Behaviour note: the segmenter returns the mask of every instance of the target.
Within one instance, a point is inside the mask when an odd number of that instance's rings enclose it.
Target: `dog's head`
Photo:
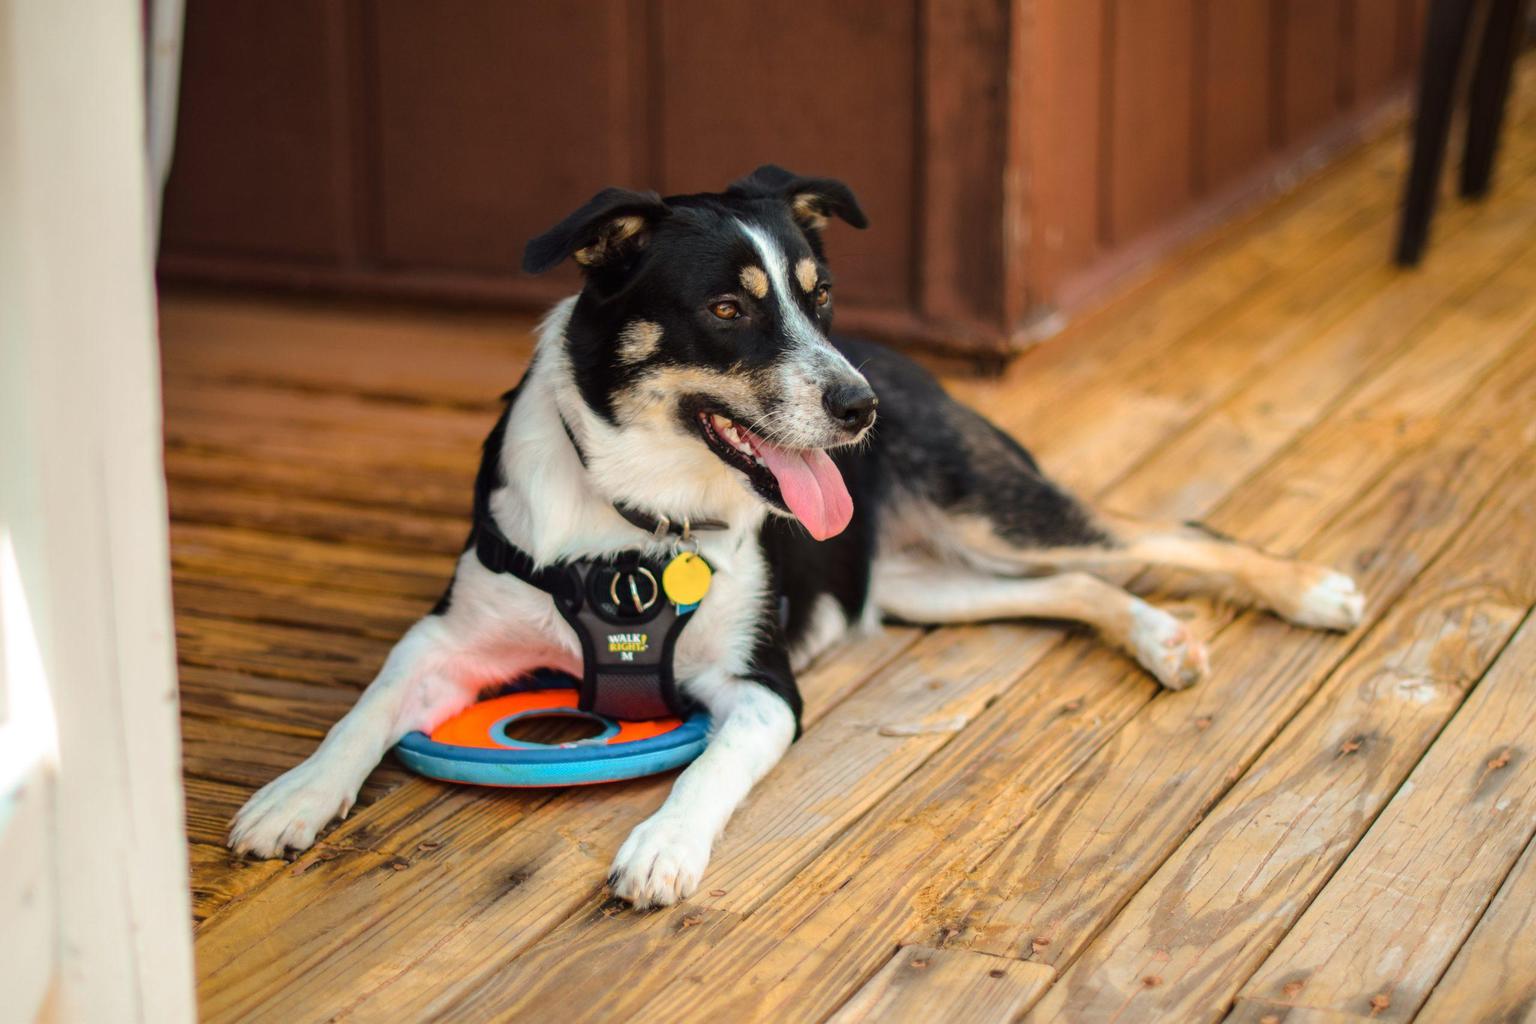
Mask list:
[[[835,179],[801,177],[769,164],[718,193],[666,197],[614,188],[604,190],[549,231],[527,243],[523,268],[537,274],[573,257],[587,279],[564,332],[571,369],[582,399],[627,445],[672,455],[653,464],[731,475],[777,513],[796,516],[818,540],[838,534],[852,517],[852,498],[827,450],[859,441],[876,418],[876,397],[866,380],[827,340],[835,303],[820,234],[833,216],[861,229],[868,221],[848,187]]]

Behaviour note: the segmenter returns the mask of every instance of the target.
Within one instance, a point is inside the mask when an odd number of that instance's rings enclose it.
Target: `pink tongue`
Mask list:
[[[845,529],[852,517],[853,503],[840,472],[825,451],[784,449],[755,438],[760,455],[777,480],[785,503],[816,540],[821,541],[837,535]]]

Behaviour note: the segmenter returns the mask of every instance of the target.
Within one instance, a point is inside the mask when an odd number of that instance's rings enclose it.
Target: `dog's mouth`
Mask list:
[[[826,450],[813,448],[789,448],[771,443],[719,412],[702,411],[697,416],[700,432],[709,448],[726,464],[744,473],[757,492],[770,504],[795,516],[816,540],[825,540],[842,532],[852,518],[853,502],[841,474]]]

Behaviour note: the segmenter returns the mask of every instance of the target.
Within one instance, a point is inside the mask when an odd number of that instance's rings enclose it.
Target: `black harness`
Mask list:
[[[678,639],[697,605],[680,608],[662,590],[664,563],[631,549],[607,559],[578,559],[536,569],[532,557],[506,539],[495,523],[486,518],[475,522],[473,543],[479,561],[490,571],[510,574],[551,596],[557,609],[577,634],[583,650],[583,671],[579,686],[579,708],[607,717],[634,720],[686,715],[692,708],[677,691],[672,656]]]
[[[604,559],[575,559],[536,569],[533,558],[506,538],[486,509],[477,516],[470,541],[480,562],[490,571],[509,574],[550,595],[555,605],[581,641],[584,667],[579,685],[579,708],[615,719],[638,720],[687,715],[694,708],[678,692],[672,668],[676,643],[697,605],[681,607],[669,600],[662,586],[665,564],[635,548]],[[615,502],[614,509],[630,523],[659,539],[671,535],[685,543],[694,530],[726,529],[726,522],[706,519],[677,524]],[[583,467],[587,457],[563,417],[561,421]]]

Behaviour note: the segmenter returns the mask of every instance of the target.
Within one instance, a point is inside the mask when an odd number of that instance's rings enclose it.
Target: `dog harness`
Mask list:
[[[657,537],[677,536],[679,551],[665,563],[632,549],[605,559],[577,559],[537,569],[531,556],[510,542],[488,516],[475,521],[473,540],[478,560],[491,571],[509,574],[550,595],[557,609],[578,636],[584,656],[579,689],[579,709],[621,721],[687,716],[693,707],[679,694],[673,672],[673,654],[678,639],[708,588],[709,567],[696,552],[685,549],[694,529],[723,529],[727,524],[713,520],[677,525],[664,517],[657,519],[622,505],[614,508],[633,524]]]

